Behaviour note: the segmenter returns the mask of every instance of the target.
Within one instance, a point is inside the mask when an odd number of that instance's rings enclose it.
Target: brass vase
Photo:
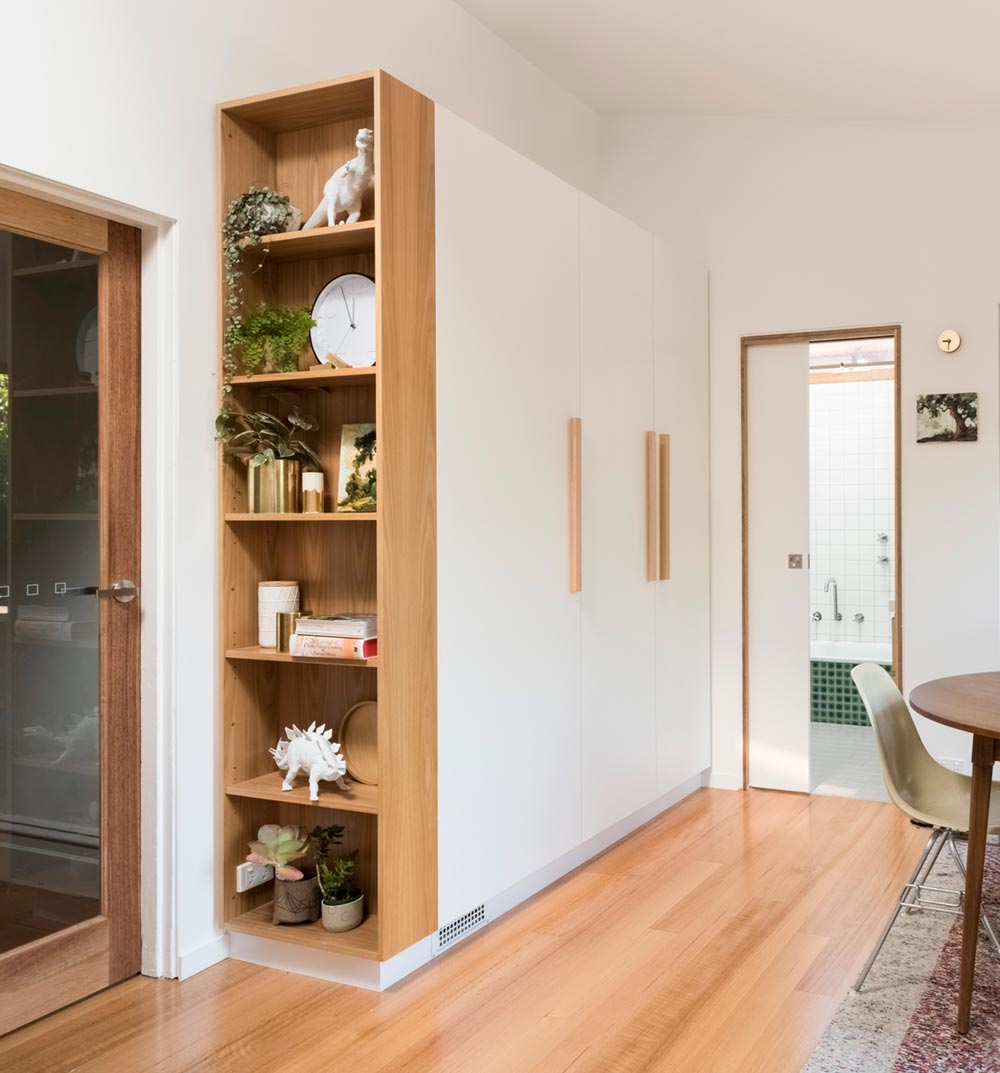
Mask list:
[[[297,460],[279,459],[258,465],[248,465],[248,475],[249,513],[301,513],[300,471],[301,463]]]

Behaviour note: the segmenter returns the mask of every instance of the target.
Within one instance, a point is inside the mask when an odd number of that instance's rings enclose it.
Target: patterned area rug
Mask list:
[[[802,1073],[1000,1073],[1000,961],[984,936],[980,941],[970,1034],[962,1038],[955,1030],[962,919],[943,913],[903,911],[878,958],[861,994],[848,993]],[[983,899],[995,929],[1000,925],[1000,847],[989,841]],[[946,847],[929,880],[933,885],[958,889],[963,885],[959,871]],[[965,856],[965,843],[958,841],[959,850]]]

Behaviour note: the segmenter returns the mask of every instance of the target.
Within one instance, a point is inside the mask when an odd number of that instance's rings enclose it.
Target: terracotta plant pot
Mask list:
[[[315,876],[308,876],[300,880],[274,880],[273,924],[293,924],[314,922],[320,918],[320,892]]]
[[[364,916],[364,893],[360,893],[353,900],[332,904],[322,903],[322,921],[324,929],[330,932],[343,932],[354,929],[362,923]]]

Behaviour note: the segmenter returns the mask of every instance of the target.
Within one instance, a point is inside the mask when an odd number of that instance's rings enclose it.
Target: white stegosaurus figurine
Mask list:
[[[311,801],[318,801],[318,781],[334,781],[340,789],[349,790],[351,785],[344,779],[347,769],[346,762],[340,751],[340,744],[332,742],[333,730],[324,724],[318,727],[314,721],[305,732],[294,726],[285,728],[286,741],[279,739],[276,748],[269,750],[278,768],[287,772],[282,784],[282,791],[292,791],[295,777],[301,771],[308,772]]]

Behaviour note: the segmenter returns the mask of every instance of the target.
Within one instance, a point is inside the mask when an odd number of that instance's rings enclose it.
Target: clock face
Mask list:
[[[938,345],[941,350],[946,353],[953,353],[958,350],[961,345],[961,339],[959,333],[950,329],[941,332],[938,338]]]
[[[313,350],[319,362],[336,366],[359,367],[373,366],[376,361],[375,316],[375,283],[369,277],[358,274],[345,274],[332,279],[322,290],[314,303],[312,315],[317,324],[309,333]]]

